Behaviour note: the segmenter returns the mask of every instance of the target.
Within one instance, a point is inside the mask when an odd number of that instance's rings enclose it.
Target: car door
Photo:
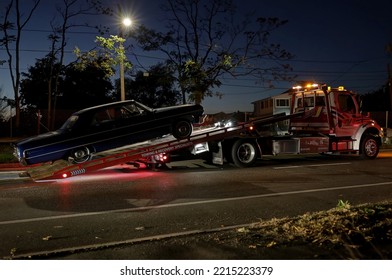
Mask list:
[[[123,135],[125,135],[130,143],[134,143],[144,141],[155,138],[161,136],[161,132],[159,120],[156,119],[153,110],[141,106],[136,103],[132,104],[128,104],[124,105],[116,109],[122,113],[118,113],[117,123],[121,129]]]
[[[82,125],[77,129],[81,130],[76,133],[84,136],[80,139],[80,143],[84,143],[84,146],[89,146],[93,147],[96,152],[112,148],[117,146],[113,140],[116,136],[114,132],[115,128],[115,123],[110,113],[109,108],[104,107],[84,115],[84,120]]]

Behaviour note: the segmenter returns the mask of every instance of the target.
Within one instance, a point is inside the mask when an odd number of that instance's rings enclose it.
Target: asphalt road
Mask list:
[[[353,156],[326,157],[317,155],[304,157],[295,156],[267,157],[259,161],[255,167],[240,169],[227,165],[220,167],[207,165],[201,160],[174,162],[169,170],[163,171],[136,170],[125,166],[118,166],[91,174],[57,181],[44,181],[34,182],[26,178],[19,178],[18,174],[10,172],[0,172],[0,258],[9,258],[42,257],[60,252],[72,257],[72,252],[95,251],[91,249],[111,247],[120,244],[130,246],[141,241],[184,235],[209,230],[219,230],[229,227],[238,227],[264,219],[292,216],[314,211],[329,209],[336,206],[339,200],[347,201],[351,204],[392,200],[392,151],[382,151],[378,159],[371,161],[362,160]],[[116,250],[105,253],[108,258],[116,259]],[[89,253],[85,258],[94,258],[94,253]],[[138,252],[133,252],[133,258],[138,258]],[[165,259],[165,252],[161,252],[160,258]],[[141,257],[146,252],[139,252]]]

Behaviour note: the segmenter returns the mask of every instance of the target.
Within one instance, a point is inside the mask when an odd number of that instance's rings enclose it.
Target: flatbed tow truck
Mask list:
[[[247,167],[253,165],[257,159],[263,155],[318,153],[323,154],[332,154],[351,153],[356,154],[366,159],[373,159],[377,157],[382,141],[382,129],[374,120],[360,112],[360,107],[355,95],[341,87],[333,89],[324,85],[313,84],[302,87],[293,87],[291,94],[291,111],[289,115],[282,114],[264,118],[259,118],[227,127],[202,127],[197,130],[187,139],[178,140],[171,136],[156,139],[96,154],[92,160],[78,164],[72,164],[63,160],[30,168],[26,172],[33,180],[52,179],[62,179],[85,174],[108,167],[131,162],[136,162],[140,159],[150,158],[163,153],[169,154],[182,149],[190,149],[196,153],[208,151],[212,154],[212,161],[216,164],[222,164],[226,161],[234,163],[237,167]],[[287,135],[264,134],[266,127],[284,120],[290,120],[289,129]]]

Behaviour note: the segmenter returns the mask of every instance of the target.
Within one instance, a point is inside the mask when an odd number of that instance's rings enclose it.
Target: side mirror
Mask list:
[[[362,113],[363,109],[363,102],[362,97],[358,95],[356,99],[357,99],[357,101],[359,108],[359,113],[363,114]]]

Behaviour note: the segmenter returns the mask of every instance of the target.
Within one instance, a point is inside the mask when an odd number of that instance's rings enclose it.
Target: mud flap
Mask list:
[[[217,148],[218,148],[216,152],[212,152],[212,163],[215,164],[219,165],[223,165],[223,153],[221,141],[217,143]]]

